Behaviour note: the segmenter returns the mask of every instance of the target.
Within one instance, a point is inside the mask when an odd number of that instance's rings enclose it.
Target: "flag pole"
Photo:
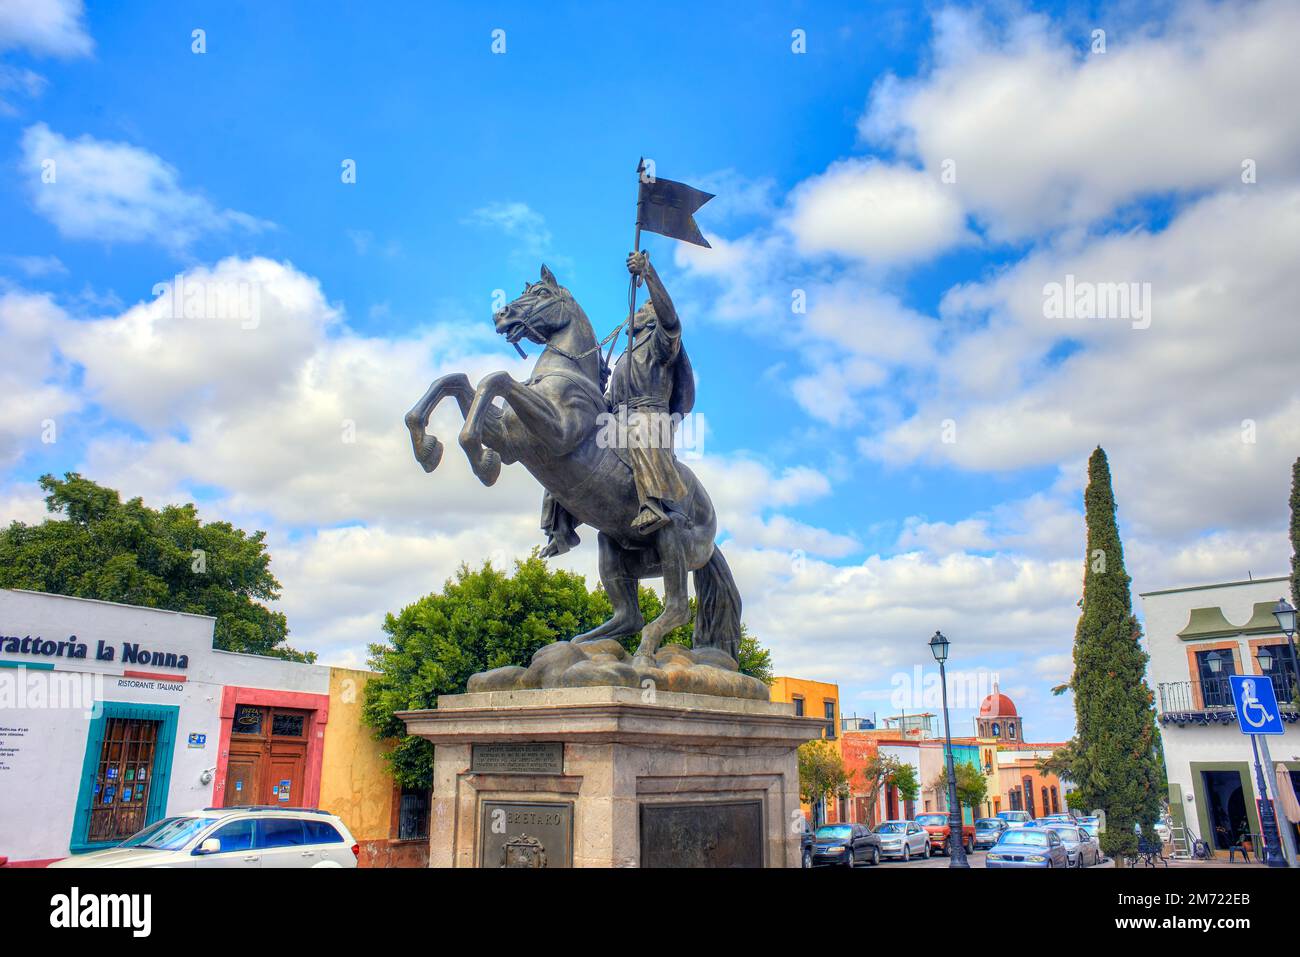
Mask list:
[[[629,309],[627,323],[627,356],[630,364],[632,360],[632,351],[634,343],[633,322],[636,305],[636,291],[641,281],[639,276],[633,274],[630,278],[629,293]],[[645,166],[643,157],[639,159],[637,169],[638,193],[634,239],[634,253],[638,253],[641,233],[642,207],[644,200],[644,188],[643,175]],[[633,366],[629,365],[628,373],[630,386]]]

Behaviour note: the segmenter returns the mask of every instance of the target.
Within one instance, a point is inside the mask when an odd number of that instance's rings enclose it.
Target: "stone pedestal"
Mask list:
[[[800,866],[800,837],[797,746],[820,735],[823,722],[794,716],[792,705],[694,694],[650,693],[625,686],[482,692],[440,698],[436,709],[399,713],[410,733],[430,739],[436,747],[430,834],[430,867],[562,866],[593,867],[640,866]]]

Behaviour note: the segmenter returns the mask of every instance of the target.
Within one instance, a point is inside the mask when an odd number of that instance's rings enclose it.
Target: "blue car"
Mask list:
[[[986,868],[1065,868],[1069,866],[1068,853],[1060,837],[1050,829],[1035,827],[1005,831],[986,855]]]

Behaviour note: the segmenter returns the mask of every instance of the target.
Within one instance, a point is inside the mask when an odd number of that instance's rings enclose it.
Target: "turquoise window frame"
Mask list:
[[[148,825],[165,816],[179,712],[178,705],[154,705],[129,702],[102,702],[99,714],[90,722],[70,843],[71,853],[77,854],[114,847],[121,841],[90,842],[86,840],[94,798],[94,784],[108,719],[113,718],[135,719],[161,722],[150,773],[153,781],[146,807],[144,825]]]

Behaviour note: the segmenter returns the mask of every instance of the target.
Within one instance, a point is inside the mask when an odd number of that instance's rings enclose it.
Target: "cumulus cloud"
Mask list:
[[[34,208],[66,237],[111,242],[154,242],[180,253],[201,237],[234,231],[259,232],[271,225],[243,212],[219,208],[201,194],[182,188],[178,171],[154,153],[125,143],[99,140],[87,134],[72,140],[50,129],[44,122],[26,128],[21,141],[22,164]]]
[[[832,165],[825,173],[802,182],[792,195],[788,226],[801,253],[828,253],[885,264],[924,258],[968,240],[963,209],[954,191],[940,182],[937,174],[868,160],[845,160]]]
[[[85,27],[84,18],[84,5],[82,0],[11,0],[0,4],[0,49],[24,48],[36,54],[64,57],[84,56],[90,54],[95,46]]]
[[[895,150],[935,176],[946,161],[955,164],[954,192],[996,238],[1014,239],[1094,221],[1141,197],[1222,188],[1240,180],[1243,161],[1255,160],[1264,178],[1294,177],[1300,169],[1300,118],[1281,90],[1300,88],[1300,60],[1293,51],[1300,32],[1300,8],[1286,0],[1176,5],[1168,22],[1149,25],[1102,18],[1097,25],[1110,27],[1104,54],[1091,52],[1089,35],[1070,36],[1045,16],[1016,17],[999,27],[976,12],[949,7],[936,15],[932,68],[915,78],[887,77],[876,85],[858,129],[867,142]]]

